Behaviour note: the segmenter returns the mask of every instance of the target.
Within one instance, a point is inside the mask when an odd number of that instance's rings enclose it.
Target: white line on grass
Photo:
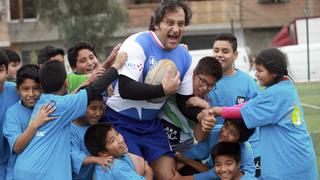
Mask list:
[[[320,110],[320,107],[318,106],[309,104],[301,103],[302,106],[315,109]]]

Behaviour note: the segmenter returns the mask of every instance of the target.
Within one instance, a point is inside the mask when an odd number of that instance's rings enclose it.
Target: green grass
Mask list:
[[[318,172],[320,175],[320,163],[319,165],[320,159],[320,110],[312,108],[307,107],[303,107],[304,109],[304,113],[305,117],[308,127],[308,129],[311,134],[313,141],[314,147],[317,155],[318,165]],[[311,83],[297,83],[296,86],[298,90],[299,96],[301,103],[313,105],[320,107],[320,82],[313,82]]]
[[[299,96],[301,103],[313,105],[320,107],[320,82],[314,82],[312,83],[297,83],[296,86],[298,90]],[[320,118],[320,110],[307,107],[303,107],[304,109],[305,120],[307,121],[308,127],[309,132],[319,132],[320,134],[320,122],[319,124]]]

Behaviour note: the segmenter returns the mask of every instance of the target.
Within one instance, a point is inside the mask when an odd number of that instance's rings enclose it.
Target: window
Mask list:
[[[32,0],[10,0],[10,20],[21,20],[23,21],[25,19],[34,19],[37,17],[36,6],[36,1]]]
[[[259,3],[264,4],[279,3],[287,3],[290,1],[288,0],[258,0]]]

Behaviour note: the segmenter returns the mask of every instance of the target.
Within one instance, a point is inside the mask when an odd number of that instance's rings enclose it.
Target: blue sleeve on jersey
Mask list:
[[[72,172],[78,175],[79,175],[81,168],[83,164],[83,162],[88,155],[83,151],[81,151],[81,140],[77,135],[75,128],[71,128],[71,154],[72,168]]]
[[[107,172],[104,171],[101,166],[97,165],[96,164],[94,175],[94,180],[98,180],[115,179],[123,179],[138,180],[142,180],[146,179],[142,176],[141,176],[133,169],[127,164],[123,162],[118,162],[121,160],[115,159],[113,164],[112,166],[112,170],[108,169]]]
[[[241,162],[240,167],[241,171],[245,172],[245,174],[252,176],[254,176],[256,168],[255,170],[255,167],[253,153],[249,143],[248,142],[244,142],[241,146]]]
[[[18,112],[11,111],[7,111],[6,116],[6,118],[3,127],[3,133],[6,138],[7,138],[9,145],[10,150],[10,154],[13,154],[13,148],[16,140],[21,134],[23,132],[17,121],[16,116],[15,114]]]
[[[264,92],[259,94],[258,96],[251,100],[245,105],[241,108],[240,109],[241,114],[247,127],[249,128],[253,128],[263,126],[265,125],[274,123],[273,121],[279,119],[275,117],[275,116],[278,108],[277,104],[271,95],[265,91]]]
[[[209,144],[208,139],[207,139],[203,141],[198,143],[198,144],[193,145],[192,149],[188,151],[184,154],[184,156],[190,159],[197,160],[204,160],[208,158],[210,153]]]
[[[196,174],[194,174],[194,180],[211,180],[215,178],[217,178],[217,177],[213,168],[208,171]]]

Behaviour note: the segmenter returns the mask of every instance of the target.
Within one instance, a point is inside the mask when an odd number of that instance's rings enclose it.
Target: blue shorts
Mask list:
[[[168,140],[167,136],[164,131],[161,121],[157,118],[153,120],[144,121],[142,120],[136,120],[120,114],[110,108],[107,108],[106,113],[107,122],[111,122],[117,131],[123,136],[128,147],[129,152],[142,157],[150,163],[151,163],[159,158],[163,155],[167,155],[173,158],[174,154]]]

